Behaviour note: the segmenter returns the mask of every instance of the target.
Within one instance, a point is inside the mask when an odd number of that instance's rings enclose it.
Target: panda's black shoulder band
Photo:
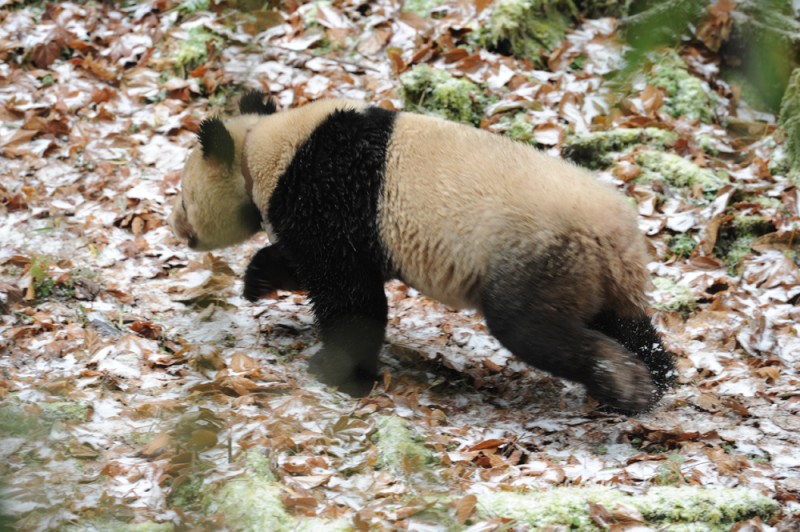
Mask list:
[[[234,162],[235,153],[234,140],[221,119],[217,117],[204,119],[200,125],[198,136],[204,157],[213,159],[219,162],[223,162],[229,166]]]
[[[275,113],[277,110],[277,105],[274,99],[270,97],[265,101],[265,94],[261,91],[253,90],[246,93],[239,101],[239,108],[240,114],[248,114],[269,115]]]

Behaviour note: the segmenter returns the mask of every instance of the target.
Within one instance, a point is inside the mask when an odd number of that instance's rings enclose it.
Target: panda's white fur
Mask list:
[[[380,222],[381,233],[405,281],[429,296],[457,308],[480,307],[479,297],[492,260],[504,251],[528,256],[560,251],[559,238],[566,234],[580,243],[572,271],[563,273],[569,282],[561,303],[577,316],[587,317],[596,314],[601,304],[610,305],[618,314],[628,316],[645,308],[644,290],[649,280],[645,267],[648,256],[631,207],[619,193],[598,181],[585,170],[498,135],[426,116],[402,112],[396,119],[393,140],[389,147]]]
[[[182,177],[183,189],[170,220],[177,235],[189,239],[196,249],[210,249],[238,243],[256,230],[252,219],[227,216],[255,204],[274,244],[254,256],[246,281],[253,293],[287,287],[308,287],[326,346],[311,365],[323,380],[347,388],[354,381],[370,381],[376,374],[377,355],[385,326],[385,296],[375,283],[396,276],[431,297],[457,308],[477,308],[486,315],[490,330],[514,353],[536,366],[585,384],[591,393],[608,404],[630,411],[642,410],[659,398],[674,376],[671,355],[664,351],[646,315],[647,255],[634,212],[624,197],[580,168],[498,135],[435,118],[409,113],[389,113],[349,100],[321,100],[293,110],[244,115],[224,121],[234,149],[217,149],[210,133],[190,156]],[[358,207],[348,214],[350,194]],[[361,183],[372,180],[376,182],[361,193]],[[377,267],[381,279],[368,280]],[[366,177],[352,177],[366,167]],[[365,274],[353,273],[363,263]],[[350,389],[364,391],[363,382]]]

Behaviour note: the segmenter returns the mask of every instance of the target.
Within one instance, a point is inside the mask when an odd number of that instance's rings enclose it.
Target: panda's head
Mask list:
[[[202,122],[198,134],[199,145],[192,149],[181,176],[181,191],[175,201],[168,223],[177,237],[187,242],[192,249],[203,251],[229,246],[247,239],[261,228],[261,216],[247,190],[241,167],[241,157],[247,131],[264,115],[275,111],[275,102],[263,103],[263,95],[259,92],[250,92],[240,102],[240,116],[227,119],[209,118]]]

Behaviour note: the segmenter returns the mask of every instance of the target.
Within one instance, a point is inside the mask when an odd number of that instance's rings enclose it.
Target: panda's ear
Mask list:
[[[253,90],[246,93],[239,101],[239,108],[240,114],[247,114],[270,115],[277,111],[277,105],[274,99],[270,97],[264,102],[265,94],[261,91]]]
[[[233,163],[235,155],[234,141],[231,135],[220,118],[215,117],[206,119],[201,122],[198,137],[201,145],[204,158],[209,158],[219,162],[224,163],[230,167]]]

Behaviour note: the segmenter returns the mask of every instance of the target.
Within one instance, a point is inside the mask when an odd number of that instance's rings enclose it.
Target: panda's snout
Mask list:
[[[179,210],[175,209],[169,217],[168,222],[174,235],[179,239],[187,242],[188,246],[193,249],[198,246],[198,237],[191,224]]]

